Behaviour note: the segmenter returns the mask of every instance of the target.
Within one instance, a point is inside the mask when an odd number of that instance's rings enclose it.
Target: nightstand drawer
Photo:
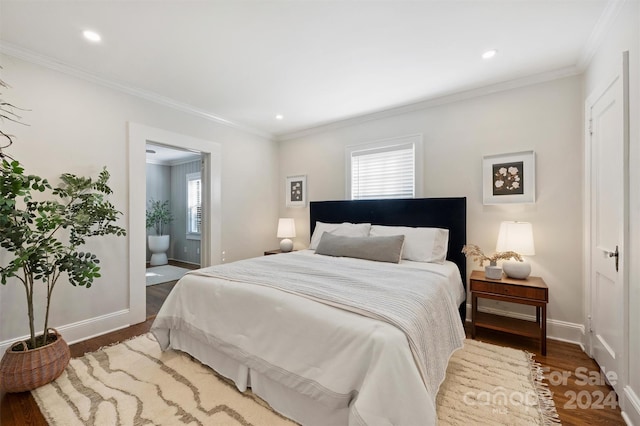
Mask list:
[[[520,298],[544,301],[547,301],[547,293],[546,289],[533,287],[528,287],[521,285],[511,285],[500,282],[493,283],[493,282],[471,280],[471,291],[490,293]]]

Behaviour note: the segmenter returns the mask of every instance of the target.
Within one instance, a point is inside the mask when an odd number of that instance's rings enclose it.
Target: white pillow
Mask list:
[[[372,225],[370,231],[370,236],[405,235],[405,242],[402,255],[403,259],[422,262],[438,263],[442,264],[446,260],[448,245],[449,229],[421,227],[423,228],[392,226]]]
[[[311,240],[309,248],[315,250],[324,232],[329,232],[335,235],[351,237],[368,237],[370,232],[371,224],[369,223],[360,223],[356,224],[347,222],[343,223],[325,223],[317,221]]]

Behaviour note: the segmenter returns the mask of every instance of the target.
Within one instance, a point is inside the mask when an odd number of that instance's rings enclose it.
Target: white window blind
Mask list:
[[[350,172],[351,178],[350,186],[351,192],[351,199],[377,199],[400,198],[414,198],[416,194],[416,174],[415,165],[416,151],[414,142],[397,144],[390,140],[388,145],[377,143],[373,146],[368,147],[364,146],[360,149],[353,148],[349,149],[351,168]]]
[[[192,173],[187,175],[187,233],[192,234],[200,234],[201,232],[202,215],[201,196],[201,180],[200,173]]]

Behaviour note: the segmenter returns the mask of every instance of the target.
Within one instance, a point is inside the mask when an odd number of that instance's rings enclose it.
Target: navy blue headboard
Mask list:
[[[447,259],[458,265],[465,288],[466,276],[466,257],[461,251],[466,242],[466,197],[460,197],[450,198],[395,199],[387,200],[357,200],[335,201],[319,201],[310,203],[310,228],[312,236],[317,221],[328,223],[350,222],[355,223],[369,223],[378,225],[424,227],[435,227],[449,229],[449,243]],[[461,315],[464,322],[464,307],[461,306]]]

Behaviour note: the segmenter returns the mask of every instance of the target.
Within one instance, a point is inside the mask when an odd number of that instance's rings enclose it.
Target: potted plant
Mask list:
[[[173,216],[170,209],[168,200],[158,201],[151,199],[149,202],[146,213],[146,229],[154,228],[155,235],[148,235],[148,241],[149,249],[152,253],[150,261],[150,265],[154,266],[168,264],[166,252],[169,248],[170,244],[170,236],[164,233],[164,227],[173,221]]]
[[[115,223],[121,214],[106,198],[112,192],[108,185],[109,175],[105,167],[95,179],[66,173],[61,176],[59,184],[54,187],[45,179],[35,175],[26,174],[23,166],[1,150],[13,143],[12,136],[0,130],[1,143],[0,148],[0,249],[3,253],[0,268],[0,282],[4,285],[10,282],[19,283],[25,288],[30,336],[28,340],[15,343],[8,348],[0,363],[0,389],[7,392],[28,391],[52,381],[60,375],[68,363],[70,355],[68,346],[60,334],[48,326],[53,291],[62,276],[73,286],[91,287],[94,279],[100,277],[99,259],[92,253],[79,250],[88,237],[111,235],[123,236],[127,232]],[[0,99],[0,115],[12,121],[20,122],[11,105]],[[36,309],[44,309],[44,322],[41,335],[36,332],[35,315]],[[35,294],[38,286],[44,287],[45,295],[44,301],[40,302]],[[0,87],[8,87],[0,79]]]
[[[497,260],[507,260],[513,258],[521,262],[523,261],[522,256],[516,252],[513,251],[497,252],[490,256],[485,255],[478,245],[472,244],[468,244],[463,247],[462,251],[466,257],[472,257],[475,262],[476,260],[481,268],[487,260],[490,265],[485,267],[485,277],[492,279],[500,279],[502,276],[502,269],[497,266]]]

